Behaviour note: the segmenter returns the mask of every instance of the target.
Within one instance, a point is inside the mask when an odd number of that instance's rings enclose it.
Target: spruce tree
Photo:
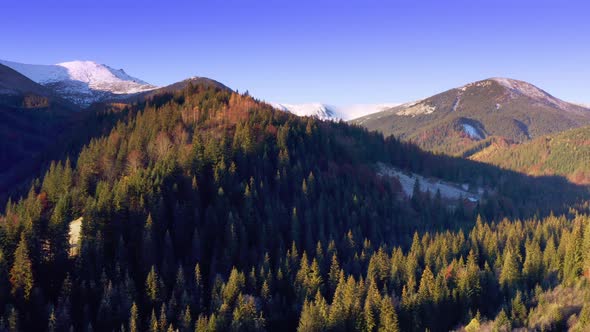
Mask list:
[[[31,291],[34,285],[32,266],[29,256],[28,245],[24,233],[21,233],[21,238],[14,255],[14,262],[10,274],[10,282],[12,286],[12,296],[21,296],[27,301],[31,295]]]
[[[133,303],[130,310],[129,323],[129,332],[136,332],[140,331],[140,324],[139,317],[138,308],[135,302],[133,302]]]

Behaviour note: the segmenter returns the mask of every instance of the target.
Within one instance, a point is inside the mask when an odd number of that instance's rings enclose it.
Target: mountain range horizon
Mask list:
[[[13,69],[39,84],[48,85],[54,85],[67,80],[82,83],[80,87],[65,86],[66,95],[74,90],[74,95],[65,98],[82,106],[89,106],[92,102],[106,100],[114,96],[102,93],[98,96],[92,95],[91,89],[102,91],[119,95],[127,95],[154,90],[163,87],[150,84],[142,80],[128,75],[123,68],[116,70],[107,65],[90,60],[74,60],[51,65],[26,64],[18,62],[0,59],[0,63]],[[405,101],[370,103],[365,102],[352,104],[340,105],[318,101],[313,101],[302,103],[287,103],[280,101],[266,101],[276,108],[302,116],[316,116],[321,119],[352,121],[367,115],[402,105],[418,102],[422,99],[411,101]],[[571,103],[586,108],[590,108],[590,103],[576,101]],[[520,81],[513,78],[496,78],[511,81]],[[104,77],[106,73],[97,73],[100,69],[113,77]],[[462,86],[466,86],[474,82],[468,82]],[[264,101],[263,96],[256,96]],[[191,75],[184,80],[195,77]],[[179,82],[170,82],[170,85]],[[483,80],[495,79],[494,77]],[[120,82],[124,82],[122,87]],[[96,87],[91,87],[92,83]]]

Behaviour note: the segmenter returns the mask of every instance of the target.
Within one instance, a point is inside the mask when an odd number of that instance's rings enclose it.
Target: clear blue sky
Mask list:
[[[590,5],[582,1],[546,0],[388,1],[275,0],[271,1],[226,0],[163,1],[96,0],[1,0],[0,58],[19,62],[47,64],[71,60],[93,60],[126,70],[130,74],[158,85],[164,85],[192,76],[206,76],[265,100],[296,103],[318,101],[341,105],[354,103],[399,102],[417,99],[475,80],[496,76],[504,76],[529,81],[562,99],[590,103]]]

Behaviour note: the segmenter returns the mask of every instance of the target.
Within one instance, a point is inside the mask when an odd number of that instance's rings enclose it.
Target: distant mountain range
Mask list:
[[[469,155],[488,143],[492,137],[501,137],[513,142],[523,142],[536,137],[590,124],[590,109],[583,106],[563,101],[529,83],[517,80],[504,78],[491,78],[452,89],[425,99],[405,104],[359,118],[352,121],[369,129],[382,132],[386,135],[394,135],[402,139],[412,141],[426,149],[434,151],[454,154]]]
[[[586,105],[569,103],[555,97],[530,83],[506,78],[489,78],[446,91],[428,98],[408,103],[359,104],[347,106],[338,106],[322,103],[289,104],[283,103],[269,103],[273,108],[300,116],[310,116],[325,120],[343,120],[415,143],[428,150],[467,157],[499,142],[514,145],[542,136],[590,124],[590,108]],[[62,120],[71,118],[68,114],[73,111],[88,108],[92,103],[141,101],[161,93],[179,91],[188,85],[211,86],[227,90],[232,90],[219,82],[204,77],[193,77],[165,87],[157,87],[127,74],[124,70],[90,61],[73,61],[50,65],[32,65],[0,60],[0,108],[4,121],[0,128],[0,137],[7,142],[13,137],[19,137],[21,144],[9,144],[4,149],[5,161],[20,160],[43,149],[47,139],[63,128]],[[24,113],[25,109],[44,110],[39,115]]]
[[[0,59],[0,63],[15,70],[35,82],[51,90],[54,94],[79,106],[86,107],[95,102],[99,102],[111,99],[116,99],[134,94],[152,90],[157,87],[129,75],[122,69],[114,69],[106,65],[90,61],[74,61],[61,63],[53,65],[24,64]]]
[[[327,104],[319,103],[286,104],[282,103],[269,103],[275,108],[295,114],[299,116],[313,116],[323,120],[342,120],[346,121],[370,114],[378,112],[400,105],[399,103],[364,104],[355,104],[347,106],[336,106]]]

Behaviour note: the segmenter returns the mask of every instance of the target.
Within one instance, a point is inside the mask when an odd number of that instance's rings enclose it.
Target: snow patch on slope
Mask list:
[[[476,140],[480,140],[484,138],[479,132],[476,128],[468,124],[463,123],[462,126],[465,133],[470,137]]]
[[[404,108],[398,111],[396,114],[402,116],[409,116],[414,117],[418,115],[426,115],[434,113],[436,111],[436,107],[432,105],[427,104],[421,101],[418,102],[410,103]],[[406,105],[401,105],[404,106]]]
[[[429,192],[433,197],[439,190],[443,198],[452,199],[466,198],[474,202],[479,201],[481,197],[478,189],[478,193],[473,193],[464,189],[460,186],[455,184],[432,178],[426,178],[417,174],[408,172],[404,172],[394,167],[392,167],[383,163],[377,163],[378,170],[377,174],[380,176],[394,177],[399,180],[405,195],[410,198],[412,197],[415,183],[418,179],[420,186],[420,192]]]
[[[79,240],[80,236],[82,223],[83,221],[83,217],[80,217],[70,222],[69,229],[69,235],[70,255],[72,256],[76,255],[78,251]]]

